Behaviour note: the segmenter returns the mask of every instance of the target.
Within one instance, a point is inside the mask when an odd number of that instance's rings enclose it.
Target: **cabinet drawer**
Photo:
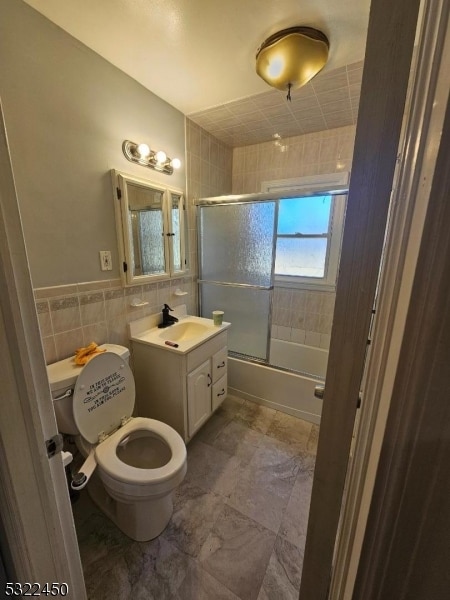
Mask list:
[[[187,354],[187,372],[190,372],[207,359],[210,358],[223,347],[227,345],[227,333],[226,330],[204,343]]]
[[[212,379],[214,383],[220,379],[227,371],[227,348],[226,346],[222,348],[212,356]]]
[[[212,411],[214,411],[218,408],[225,398],[227,394],[227,375],[226,373],[212,386]]]

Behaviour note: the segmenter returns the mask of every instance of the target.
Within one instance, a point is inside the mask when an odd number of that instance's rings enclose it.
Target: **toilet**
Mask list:
[[[173,510],[172,496],[175,489],[183,480],[187,471],[186,449],[183,439],[175,430],[166,424],[153,419],[132,416],[135,400],[135,388],[134,377],[128,364],[129,352],[127,348],[112,344],[106,344],[100,347],[107,351],[94,357],[84,366],[77,366],[71,357],[49,365],[47,369],[59,432],[72,436],[85,461],[72,483],[72,489],[83,489],[86,485],[91,498],[108,517],[129,537],[138,541],[147,541],[156,537],[162,532],[170,520]]]

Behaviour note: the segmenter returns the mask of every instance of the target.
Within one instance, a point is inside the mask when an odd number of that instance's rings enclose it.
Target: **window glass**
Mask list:
[[[322,234],[328,232],[332,196],[318,196],[312,197],[285,199],[279,201],[278,230],[278,234],[292,234],[296,233],[309,234]]]
[[[332,208],[332,197],[328,195],[301,198],[283,199],[279,201],[275,271],[277,275],[317,278],[324,278],[327,270],[327,251],[330,238],[330,220]]]
[[[327,244],[327,238],[278,238],[276,251],[275,272],[279,275],[299,276],[306,277],[323,278],[325,275]]]

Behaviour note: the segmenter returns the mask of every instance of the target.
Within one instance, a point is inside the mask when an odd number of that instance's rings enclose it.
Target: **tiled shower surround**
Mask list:
[[[334,308],[335,292],[327,292],[303,290],[276,287],[274,293],[272,319],[272,337],[278,339],[289,341],[325,349],[329,348],[331,328]]]
[[[257,193],[262,191],[263,182],[346,171],[350,171],[352,161],[355,131],[355,125],[292,137],[234,149],[233,155],[233,194]],[[277,285],[274,293],[272,319],[272,337],[326,349],[329,345],[335,297],[335,292],[312,290],[306,288],[288,288]]]
[[[273,141],[237,148],[233,150],[233,175],[232,194],[257,193],[263,191],[261,188],[262,182],[294,178],[331,173],[350,171],[352,162],[355,131],[354,125],[286,138],[277,139]]]

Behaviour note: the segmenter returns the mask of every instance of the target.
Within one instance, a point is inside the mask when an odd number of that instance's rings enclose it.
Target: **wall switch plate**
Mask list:
[[[111,252],[109,251],[101,251],[99,252],[100,256],[101,270],[103,271],[107,271],[112,270],[112,265]]]

